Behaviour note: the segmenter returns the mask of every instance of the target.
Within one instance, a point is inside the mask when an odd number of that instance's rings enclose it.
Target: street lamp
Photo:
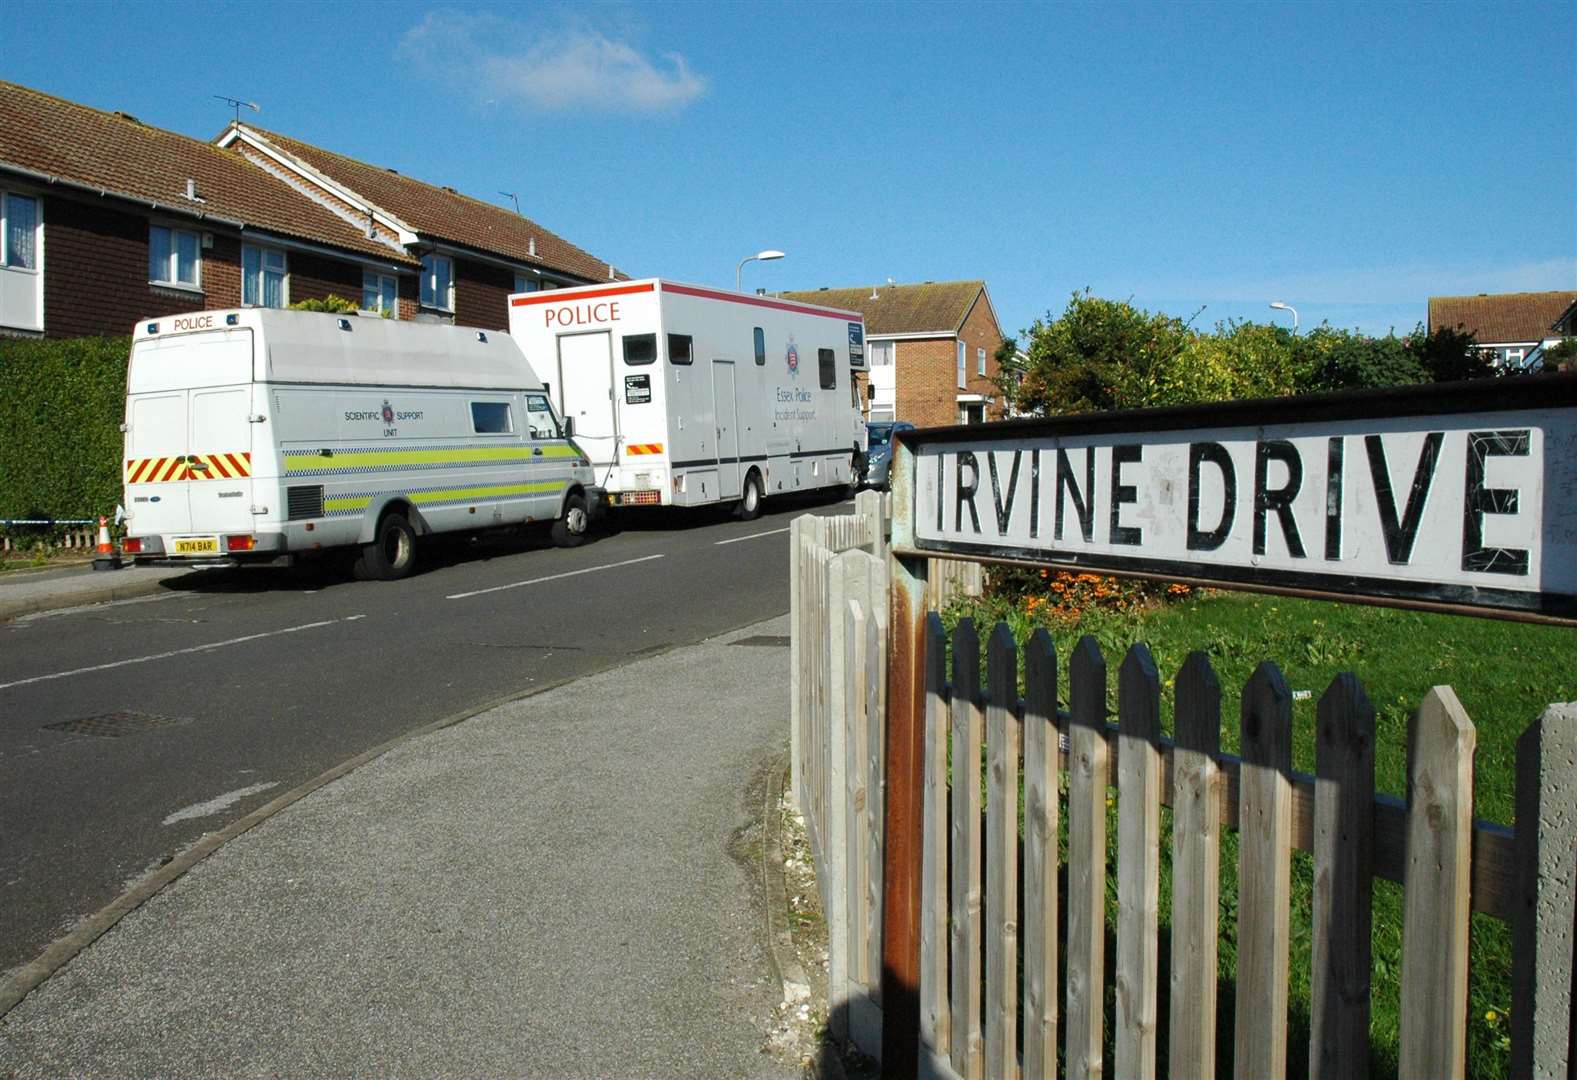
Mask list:
[[[752,261],[769,261],[784,258],[786,253],[777,250],[764,250],[753,256],[748,257],[740,261],[736,269],[736,291],[741,291],[741,279],[742,269],[745,264]]]
[[[1280,300],[1269,303],[1271,309],[1290,311],[1292,314],[1293,322],[1292,331],[1295,336],[1297,334],[1299,319],[1296,309]]]

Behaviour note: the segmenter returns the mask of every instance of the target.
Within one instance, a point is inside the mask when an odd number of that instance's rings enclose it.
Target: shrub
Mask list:
[[[123,417],[129,337],[54,340],[0,340],[0,519],[53,518],[90,518],[110,512],[120,500],[122,491],[120,466],[123,438],[119,429]]]
[[[332,293],[321,299],[315,298],[302,300],[289,305],[289,310],[295,310],[344,314],[356,313],[359,309],[359,305],[346,298]]]

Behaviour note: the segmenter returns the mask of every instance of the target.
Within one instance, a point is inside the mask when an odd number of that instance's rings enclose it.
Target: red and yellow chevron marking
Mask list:
[[[654,444],[627,444],[624,449],[627,454],[634,455],[661,454],[664,449],[663,444],[658,443]]]
[[[204,479],[231,479],[249,477],[251,473],[250,453],[241,451],[227,453],[186,455],[126,460],[124,476],[127,484],[171,482]]]

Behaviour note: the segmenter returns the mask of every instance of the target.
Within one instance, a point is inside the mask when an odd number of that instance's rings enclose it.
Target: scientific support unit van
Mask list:
[[[742,517],[755,517],[764,496],[853,485],[862,471],[866,444],[853,372],[864,369],[864,324],[859,313],[651,279],[515,295],[510,298],[510,330],[563,415],[574,420],[578,443],[590,457],[597,482],[617,505],[695,506],[737,501]]]
[[[125,422],[126,553],[141,561],[237,562],[349,548],[359,577],[396,578],[414,568],[417,536],[550,522],[556,541],[569,546],[581,542],[602,493],[593,486],[591,469],[513,340],[503,333],[284,310],[246,309],[159,317],[136,326],[130,360]]]

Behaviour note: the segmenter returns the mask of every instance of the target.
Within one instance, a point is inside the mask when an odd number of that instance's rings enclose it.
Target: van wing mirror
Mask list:
[[[563,420],[563,426],[564,438],[570,439],[574,438],[575,430],[573,417],[567,415]]]

